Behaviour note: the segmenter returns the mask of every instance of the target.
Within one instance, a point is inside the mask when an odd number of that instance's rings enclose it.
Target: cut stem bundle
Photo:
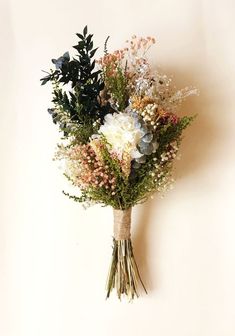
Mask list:
[[[139,296],[138,289],[140,283],[147,294],[146,289],[141,278],[134,256],[133,252],[132,243],[130,237],[131,212],[131,208],[126,210],[114,210],[114,229],[113,250],[112,259],[108,276],[107,283],[107,298],[109,297],[112,290],[116,289],[117,295],[120,300],[122,296],[127,296],[131,300]]]

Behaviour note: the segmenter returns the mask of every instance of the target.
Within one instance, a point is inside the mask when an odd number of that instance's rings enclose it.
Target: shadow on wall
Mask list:
[[[197,114],[197,117],[193,123],[184,133],[184,139],[181,145],[180,153],[182,153],[181,159],[175,163],[175,174],[176,180],[187,177],[192,178],[198,172],[203,170],[210,162],[214,152],[213,148],[215,145],[213,141],[218,135],[217,126],[211,117],[208,112],[213,104],[213,100],[207,93],[206,85],[198,75],[198,73],[194,75],[192,72],[188,75],[182,74],[170,69],[172,71],[166,71],[167,74],[173,74],[173,81],[177,88],[183,88],[186,86],[195,85],[199,91],[199,96],[189,97],[183,104],[178,115],[193,115]],[[136,228],[133,238],[133,242],[135,255],[143,281],[146,285],[147,291],[155,290],[160,282],[160,278],[154,281],[151,275],[151,267],[158,268],[158,252],[152,261],[155,265],[149,265],[148,251],[149,243],[149,233],[151,230],[150,224],[157,225],[160,229],[160,222],[151,220],[153,209],[159,205],[156,201],[149,200],[139,208],[139,216],[135,226]],[[158,234],[156,237],[156,246],[159,246],[161,238]],[[160,230],[153,231],[160,234]]]

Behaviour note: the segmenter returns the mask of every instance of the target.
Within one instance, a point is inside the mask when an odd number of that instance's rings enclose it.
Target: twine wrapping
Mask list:
[[[122,210],[113,209],[114,217],[114,236],[115,240],[125,240],[130,239],[131,218],[131,212],[132,208],[128,208],[130,209]]]

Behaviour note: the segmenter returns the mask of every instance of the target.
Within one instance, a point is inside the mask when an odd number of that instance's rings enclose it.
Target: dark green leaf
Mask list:
[[[87,34],[87,29],[88,31],[87,25],[86,25],[83,30],[83,35],[86,36]]]
[[[86,39],[88,45],[90,43],[93,36],[93,34],[89,34],[87,38]]]
[[[98,48],[93,49],[90,53],[90,57],[92,58],[95,54]]]
[[[84,38],[82,34],[78,33],[76,34],[82,41],[83,39]]]

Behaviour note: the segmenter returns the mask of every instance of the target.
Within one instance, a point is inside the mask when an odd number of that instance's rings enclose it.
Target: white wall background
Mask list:
[[[233,336],[235,332],[235,227],[234,204],[235,174],[235,79],[235,4],[233,0],[159,0],[131,1],[31,0],[1,0],[0,5],[0,49],[0,103],[0,144],[1,148],[0,183],[1,222],[0,227],[0,336],[115,336],[119,335],[178,336]],[[96,44],[102,46],[107,35],[111,35],[110,50],[122,47],[125,40],[133,34],[156,36],[158,43],[151,53],[152,62],[161,66],[167,73],[175,75],[178,86],[192,84],[198,87],[201,93],[199,98],[190,98],[182,111],[200,115],[187,133],[182,148],[182,159],[176,166],[177,183],[174,190],[163,199],[158,198],[134,209],[133,238],[136,255],[149,294],[132,303],[120,302],[114,297],[105,302],[104,286],[111,254],[112,218],[111,209],[95,207],[85,212],[82,207],[64,197],[60,190],[66,186],[62,173],[51,160],[58,137],[57,131],[46,112],[50,99],[50,87],[40,87],[41,69],[48,69],[50,58],[58,56],[76,42],[75,33],[80,31],[86,23],[95,35]]]

